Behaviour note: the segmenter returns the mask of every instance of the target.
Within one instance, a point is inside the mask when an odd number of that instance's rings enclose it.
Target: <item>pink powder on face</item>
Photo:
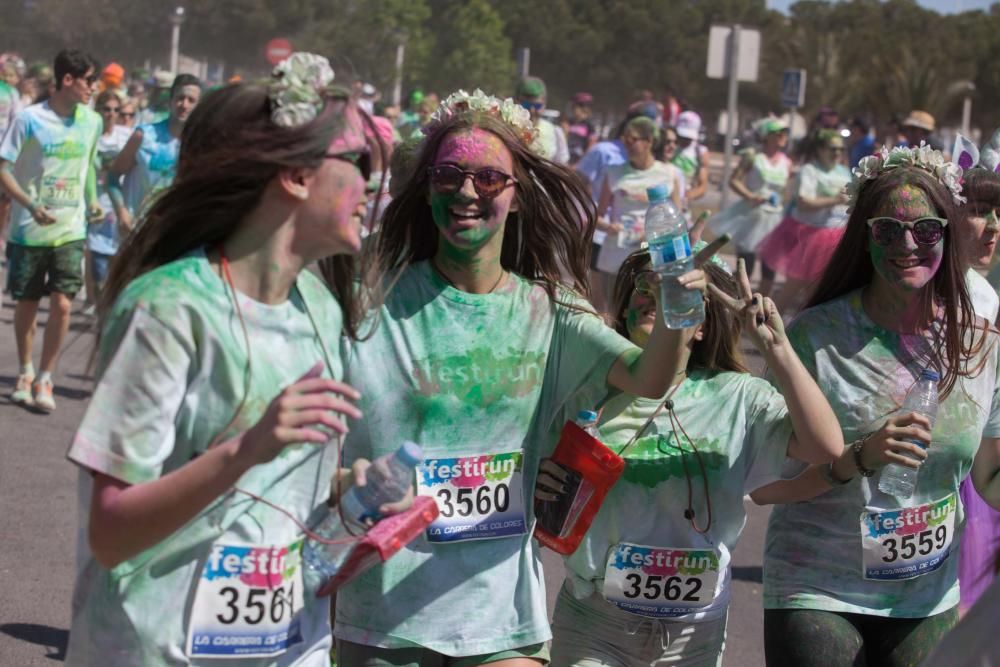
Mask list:
[[[494,134],[478,128],[471,129],[453,133],[446,137],[439,149],[435,160],[438,164],[447,162],[463,166],[492,167],[508,173],[512,172],[512,157],[501,139]]]

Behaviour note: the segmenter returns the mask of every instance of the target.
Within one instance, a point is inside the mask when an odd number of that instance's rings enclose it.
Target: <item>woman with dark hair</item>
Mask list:
[[[138,216],[154,195],[170,185],[174,177],[182,133],[184,125],[201,98],[202,84],[198,78],[189,74],[180,74],[174,80],[170,89],[169,116],[162,121],[137,127],[126,145],[110,168],[111,176],[124,176],[124,191],[117,184],[117,178],[113,179],[110,191],[118,218],[125,229],[132,229],[134,217]]]
[[[595,210],[585,184],[569,169],[537,156],[530,148],[535,132],[528,113],[511,100],[500,100],[478,92],[453,94],[436,111],[404,186],[386,210],[374,248],[385,276],[386,302],[373,316],[379,324],[371,337],[360,343],[345,342],[346,378],[362,392],[361,410],[379,416],[352,430],[346,444],[350,451],[372,459],[410,439],[422,445],[427,456],[417,475],[418,493],[436,498],[442,516],[428,528],[425,540],[411,545],[381,567],[365,573],[337,593],[337,660],[346,665],[494,664],[510,667],[546,662],[549,633],[538,548],[530,536],[532,513],[531,494],[540,457],[552,450],[561,425],[583,405],[592,405],[611,386],[635,395],[662,396],[676,367],[678,332],[667,331],[660,317],[643,352],[607,327],[586,303],[588,250]],[[697,270],[679,278],[688,288],[702,288],[704,275]]]
[[[678,210],[683,210],[684,190],[683,176],[678,167],[655,159],[653,147],[660,140],[660,130],[652,120],[642,116],[630,120],[625,126],[622,138],[628,157],[624,164],[608,168],[601,188],[596,229],[608,234],[601,245],[596,264],[599,281],[594,287],[596,303],[602,309],[610,295],[619,268],[626,257],[639,248],[644,238],[644,221],[649,202],[646,190],[657,185],[666,185],[671,199]]]
[[[329,602],[315,596],[320,583],[300,566],[305,527],[323,515],[339,460],[330,440],[346,433],[346,418],[359,418],[356,391],[338,379],[343,371],[336,345],[341,331],[354,335],[357,311],[347,296],[342,310],[321,281],[303,268],[319,258],[336,256],[342,275],[353,276],[349,257],[359,251],[365,177],[357,159],[366,144],[360,124],[328,103],[327,89],[333,74],[324,58],[300,53],[280,64],[269,85],[233,84],[213,92],[187,123],[177,180],[155,201],[114,260],[102,299],[96,390],[67,456],[81,468],[82,497],[90,496],[86,561],[77,579],[67,664],[121,666],[197,663],[226,656],[230,665],[329,665]],[[337,294],[352,295],[350,281],[342,280]]]
[[[855,202],[845,232],[809,304],[789,330],[790,341],[836,411],[846,441],[853,443],[833,465],[811,469],[795,480],[773,484],[753,494],[756,501],[794,503],[775,507],[770,519],[764,565],[765,646],[768,664],[834,667],[863,663],[892,666],[918,664],[956,620],[959,598],[957,549],[964,522],[964,508],[958,496],[959,482],[969,474],[987,503],[1000,507],[1000,399],[996,391],[1000,352],[996,332],[974,313],[967,292],[955,228],[961,170],[928,147],[888,151],[862,159],[849,190]],[[933,428],[925,415],[899,410],[908,391],[926,370],[939,375],[939,406]],[[880,492],[875,471],[890,462],[920,469],[914,493],[906,499]]]
[[[799,172],[787,215],[775,229],[761,242],[757,253],[762,262],[785,277],[785,283],[780,300],[786,308],[796,307],[807,298],[809,292],[826,269],[835,248],[842,235],[847,216],[846,196],[843,191],[850,180],[850,173],[842,163],[845,149],[843,139],[836,130],[820,130],[816,136],[815,153]]]
[[[554,611],[552,666],[638,667],[645,664],[712,665],[721,664],[730,595],[730,555],[745,525],[744,494],[780,478],[786,457],[819,463],[833,460],[844,446],[832,409],[787,342],[780,316],[770,299],[752,291],[741,259],[738,279],[711,262],[704,266],[711,292],[703,325],[685,331],[681,369],[665,395],[652,400],[612,391],[602,406],[599,439],[625,459],[625,472],[609,493],[579,548],[566,559],[567,578]],[[648,253],[640,251],[627,258],[615,284],[614,328],[641,347],[647,343],[657,315]],[[747,372],[738,347],[744,329],[769,364],[779,389]],[[550,461],[543,462],[535,496],[542,501],[557,500],[566,474]]]

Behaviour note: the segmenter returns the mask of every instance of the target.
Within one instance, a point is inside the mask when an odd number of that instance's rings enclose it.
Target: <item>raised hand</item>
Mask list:
[[[734,298],[713,284],[708,285],[712,297],[717,299],[743,320],[745,329],[758,349],[764,351],[786,343],[787,339],[781,317],[773,301],[759,293],[753,293],[747,274],[744,261],[739,259],[737,269],[737,278],[739,298]]]

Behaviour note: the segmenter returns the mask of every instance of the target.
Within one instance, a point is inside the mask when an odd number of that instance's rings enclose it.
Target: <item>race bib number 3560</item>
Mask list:
[[[522,452],[514,452],[454,458],[427,458],[417,470],[418,494],[434,498],[439,510],[439,517],[427,529],[427,539],[432,542],[444,542],[505,537],[525,534],[526,530],[523,490]]]
[[[942,500],[917,506],[895,510],[862,512],[860,520],[862,538],[864,578],[874,580],[904,580],[920,576],[938,569],[948,557],[954,534],[957,505],[957,496],[952,494]]]
[[[603,594],[607,601],[630,613],[653,617],[673,617],[692,613],[711,604],[714,599],[719,577],[719,556],[714,550],[657,548],[626,543],[621,543],[612,549],[606,566]]]
[[[189,624],[187,654],[191,657],[213,658],[268,657],[279,655],[292,645],[302,640],[299,613],[303,605],[301,558],[302,541],[287,546],[215,545],[202,571]]]

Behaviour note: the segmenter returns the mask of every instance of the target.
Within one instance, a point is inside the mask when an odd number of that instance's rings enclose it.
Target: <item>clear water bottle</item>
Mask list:
[[[407,440],[396,452],[382,456],[368,468],[365,486],[352,486],[339,500],[340,507],[332,509],[311,531],[323,539],[337,542],[332,544],[309,539],[303,548],[303,560],[307,566],[325,577],[332,577],[337,573],[353,545],[352,537],[368,529],[367,520],[377,521],[382,518],[379,509],[383,504],[396,502],[404,498],[412,484],[415,467],[423,461],[422,447]],[[388,474],[380,474],[378,462],[384,462]]]
[[[645,231],[653,269],[661,276],[661,304],[665,326],[671,329],[686,329],[704,322],[705,314],[703,297],[699,291],[685,289],[676,279],[694,268],[687,223],[684,217],[669,199],[666,184],[648,188],[647,195],[650,203],[645,218]]]
[[[921,373],[920,379],[909,391],[898,414],[917,413],[927,416],[933,428],[938,408],[938,393],[937,384],[940,378],[937,372],[925,369]],[[878,487],[881,492],[903,499],[908,498],[913,495],[919,470],[893,463],[886,466],[881,472]],[[913,442],[923,447],[925,445],[914,440]]]
[[[598,413],[591,410],[580,410],[577,416],[576,422],[585,432],[598,439],[597,420],[598,422]]]

